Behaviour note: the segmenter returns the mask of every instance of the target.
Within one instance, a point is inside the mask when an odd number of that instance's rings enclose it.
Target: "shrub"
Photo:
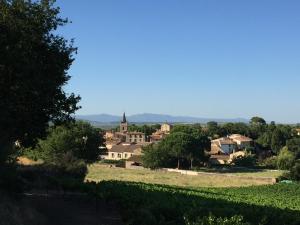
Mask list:
[[[298,181],[300,181],[300,162],[299,159],[291,169],[290,174],[291,179]]]
[[[126,161],[125,159],[117,160],[105,160],[107,159],[101,161],[106,164],[111,164],[116,166],[117,167],[125,167],[125,163]]]
[[[87,172],[87,167],[84,161],[76,158],[72,153],[73,152],[67,152],[67,153],[60,155],[60,157],[55,160],[44,167],[48,167],[53,169],[59,174],[65,176],[69,176],[73,178],[78,178],[82,179],[86,176]]]
[[[245,167],[254,166],[256,164],[256,160],[254,156],[252,155],[247,155],[244,157],[239,157],[234,159],[233,162],[236,166],[247,166]]]
[[[277,167],[277,157],[275,156],[271,156],[273,157],[269,157],[263,160],[262,165],[266,167],[267,168],[272,169],[276,169]]]
[[[102,150],[98,148],[103,145],[103,139],[99,133],[100,132],[89,124],[84,122],[75,122],[77,123],[72,123],[67,126],[62,126],[52,127],[49,132],[49,134],[45,140],[40,140],[36,149],[36,151],[39,151],[38,156],[42,158],[43,160],[52,162],[54,160],[61,157],[62,154],[66,154],[67,152],[71,152],[76,158],[84,160],[88,162],[99,160],[97,159],[102,152]]]
[[[41,152],[34,149],[35,148],[30,147],[28,148],[22,148],[21,153],[21,155],[26,157],[32,160],[37,161],[38,159],[42,159],[44,157],[41,154]]]
[[[282,148],[277,158],[277,168],[279,169],[286,170],[290,170],[293,166],[295,163],[295,157],[293,153],[289,151],[287,147],[283,147],[285,148]]]

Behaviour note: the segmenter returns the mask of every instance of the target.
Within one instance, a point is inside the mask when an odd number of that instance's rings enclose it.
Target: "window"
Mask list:
[[[119,158],[121,158],[121,154],[119,152],[118,157]]]
[[[114,153],[111,153],[111,157],[114,158]]]
[[[140,135],[140,138],[142,138],[142,135]]]
[[[125,153],[125,158],[127,158],[127,153]]]

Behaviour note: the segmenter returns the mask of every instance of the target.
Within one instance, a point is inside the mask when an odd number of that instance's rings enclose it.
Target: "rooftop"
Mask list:
[[[108,151],[108,152],[112,152],[123,153],[123,152],[134,153],[134,151],[139,149],[143,146],[139,145],[115,145],[109,150]]]

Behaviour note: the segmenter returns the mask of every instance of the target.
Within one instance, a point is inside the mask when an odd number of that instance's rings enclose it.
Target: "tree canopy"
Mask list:
[[[99,147],[104,146],[104,142],[103,138],[98,129],[94,128],[90,124],[85,122],[79,121],[80,122],[73,123],[66,125],[62,125],[50,128],[47,138],[43,140],[39,140],[37,146],[34,150],[38,156],[36,157],[51,162],[56,162],[58,161],[67,154],[71,154],[78,159],[84,160],[88,162],[96,161],[102,151]]]
[[[77,104],[81,98],[72,93],[68,95],[63,88],[70,78],[67,72],[73,62],[76,49],[73,45],[72,41],[69,41],[55,33],[58,27],[65,25],[68,21],[59,17],[59,8],[54,7],[54,0],[33,1],[27,0],[0,0],[0,127],[2,128],[0,132],[0,150],[2,154],[5,148],[11,146],[13,142],[17,140],[21,141],[23,145],[30,145],[39,137],[43,136],[50,122],[58,124],[72,119],[72,114],[79,108]]]
[[[253,117],[252,117],[250,121],[250,124],[255,125],[266,125],[266,121],[262,118],[257,116]]]
[[[178,126],[173,129],[170,135],[169,135],[159,143],[144,148],[144,154],[143,158],[144,166],[152,168],[164,167],[168,167],[168,166],[180,168],[182,163],[180,162],[189,161],[191,169],[193,165],[193,161],[205,161],[205,150],[208,150],[210,146],[210,140],[198,129],[192,127],[182,126]]]

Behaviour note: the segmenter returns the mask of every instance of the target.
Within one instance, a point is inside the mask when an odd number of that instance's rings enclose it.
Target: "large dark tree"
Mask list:
[[[53,6],[54,1],[48,0],[35,1],[25,0],[0,0],[0,155],[3,155],[4,149],[8,149],[14,141],[19,140],[26,146],[33,143],[36,138],[43,136],[50,121],[55,124],[70,120],[72,115],[78,108],[77,103],[81,99],[73,94],[64,93],[63,87],[70,78],[67,72],[74,60],[73,56],[76,50],[70,42],[53,32],[59,27],[65,25],[68,21],[59,17],[59,9]]]
[[[169,135],[159,143],[157,144],[146,147],[144,150],[143,162],[145,167],[153,168],[178,166],[176,167],[180,169],[182,162],[190,162],[190,168],[194,167],[193,166],[193,162],[202,162],[206,160],[205,154],[205,150],[208,150],[210,147],[210,141],[206,135],[199,129],[189,126],[179,125],[174,127],[170,135]]]

